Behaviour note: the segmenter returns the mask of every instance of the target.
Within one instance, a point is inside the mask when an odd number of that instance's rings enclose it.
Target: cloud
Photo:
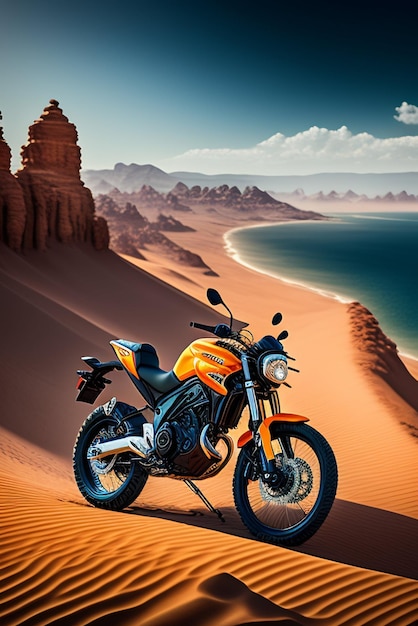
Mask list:
[[[209,174],[224,173],[246,173],[272,175],[307,174],[321,172],[377,172],[418,171],[418,136],[409,136],[379,139],[366,132],[354,134],[345,126],[335,130],[313,126],[307,130],[291,136],[278,133],[252,147],[241,149],[226,148],[212,149],[207,148],[193,149],[165,161],[160,165],[167,171],[183,170],[198,171]]]
[[[407,124],[418,124],[418,107],[414,105],[403,102],[400,107],[396,107],[396,112],[397,110],[398,114],[393,117],[398,121]]]

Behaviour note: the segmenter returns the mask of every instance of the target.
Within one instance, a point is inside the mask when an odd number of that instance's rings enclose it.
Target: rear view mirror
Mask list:
[[[283,317],[281,313],[280,312],[276,312],[272,319],[272,325],[277,325],[282,321]]]
[[[218,291],[214,289],[210,288],[207,291],[207,297],[210,303],[214,306],[221,304],[223,304],[223,301]]]

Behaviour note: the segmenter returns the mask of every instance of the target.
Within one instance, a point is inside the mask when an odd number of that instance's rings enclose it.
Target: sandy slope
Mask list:
[[[284,549],[193,525],[164,519],[162,515],[151,516],[104,512],[85,505],[67,476],[65,464],[13,436],[2,433],[1,471],[2,543],[2,597],[0,609],[1,623],[7,625],[40,624],[118,624],[164,625],[189,624],[230,626],[247,623],[320,624],[385,624],[408,625],[418,618],[418,583],[408,578],[350,566]],[[62,478],[56,482],[57,468]],[[194,511],[208,517],[197,507]]]
[[[86,405],[75,404],[76,369],[84,367],[80,356],[92,354],[103,360],[115,359],[108,341],[119,338],[151,342],[160,347],[161,366],[169,368],[180,351],[194,337],[189,325],[190,319],[204,316],[211,321],[219,318],[198,302],[139,271],[110,252],[97,253],[88,248],[68,248],[59,245],[47,254],[30,253],[21,257],[2,247],[0,257],[0,287],[1,291],[0,324],[5,331],[2,338],[3,370],[5,370],[2,425],[38,444],[69,458],[78,429],[86,414]],[[128,402],[138,403],[138,395],[126,377],[116,375],[109,393],[124,396]]]
[[[417,419],[416,413],[383,382],[360,367],[346,306],[242,268],[223,254],[221,232],[230,225],[219,219],[218,223],[205,221],[190,237],[187,248],[198,251],[220,277],[214,279],[155,258],[142,264],[174,285],[167,286],[110,253],[94,253],[86,249],[57,246],[47,254],[19,257],[5,249],[0,250],[0,276],[2,347],[1,475],[2,590],[0,614],[1,624],[233,624],[274,622],[288,624],[411,624],[418,619],[417,517],[417,440],[402,422]],[[231,483],[233,460],[220,475],[201,485],[209,499],[224,510],[227,521],[223,526],[184,485],[165,479],[151,479],[129,512],[114,514],[93,509],[82,500],[71,477],[70,456],[76,433],[90,407],[74,403],[76,375],[80,355],[90,353],[104,359],[114,358],[107,341],[117,336],[156,344],[163,367],[169,368],[177,354],[197,333],[187,325],[190,319],[211,323],[217,315],[193,297],[203,301],[207,285],[219,288],[238,319],[250,321],[255,334],[271,332],[270,315],[280,307],[291,335],[285,343],[301,371],[282,394],[283,410],[308,414],[312,425],[326,436],[335,450],[340,476],[337,500],[321,531],[297,550],[286,550],[252,541],[232,507]],[[115,376],[109,392],[140,405],[129,382]]]

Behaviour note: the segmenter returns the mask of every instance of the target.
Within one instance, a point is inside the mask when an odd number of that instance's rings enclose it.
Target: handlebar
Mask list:
[[[195,328],[209,332],[221,338],[231,337],[232,332],[231,328],[225,324],[218,324],[215,326],[211,326],[194,322],[190,322],[190,326]]]
[[[215,327],[202,324],[195,322],[191,321],[193,322],[190,322],[190,326],[198,329],[207,331],[213,333],[214,333]]]

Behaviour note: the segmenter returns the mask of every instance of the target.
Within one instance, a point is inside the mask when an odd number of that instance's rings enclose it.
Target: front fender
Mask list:
[[[257,432],[261,436],[262,446],[267,460],[271,460],[274,459],[274,453],[272,448],[270,426],[275,422],[288,422],[292,423],[299,422],[306,422],[310,419],[302,415],[287,413],[280,413],[267,418],[261,424]],[[249,430],[239,437],[236,447],[240,448],[247,444],[253,438],[253,433]]]

